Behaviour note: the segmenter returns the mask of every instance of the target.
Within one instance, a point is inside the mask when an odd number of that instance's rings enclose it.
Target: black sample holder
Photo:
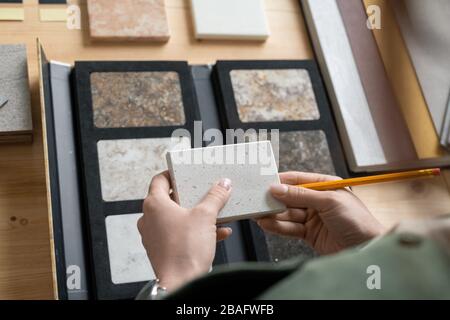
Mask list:
[[[342,177],[348,177],[348,172],[343,152],[328,99],[320,74],[319,70],[315,62],[311,60],[260,60],[258,61],[218,61],[214,67],[213,72],[213,81],[220,113],[223,129],[241,129],[245,131],[249,129],[254,129],[257,131],[261,129],[277,129],[281,132],[298,131],[309,131],[320,130],[325,133],[336,174]],[[242,122],[239,117],[230,73],[234,70],[281,70],[283,69],[300,69],[307,70],[311,80],[312,86],[320,114],[320,118],[316,120],[285,121],[257,122]],[[270,261],[270,258],[263,231],[252,221],[243,221],[244,234],[247,236],[246,242],[248,246],[247,250],[253,253],[251,259],[257,261]]]

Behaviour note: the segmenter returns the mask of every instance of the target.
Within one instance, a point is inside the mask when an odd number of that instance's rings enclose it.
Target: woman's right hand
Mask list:
[[[334,191],[316,191],[294,186],[301,184],[324,181],[337,180],[341,178],[319,174],[296,172],[280,173],[281,184],[272,186],[271,192],[274,197],[285,204],[289,208],[286,212],[256,220],[262,230],[280,235],[303,239],[321,254],[333,253],[346,248],[358,245],[384,233],[385,229],[369,211],[359,198],[347,188]]]

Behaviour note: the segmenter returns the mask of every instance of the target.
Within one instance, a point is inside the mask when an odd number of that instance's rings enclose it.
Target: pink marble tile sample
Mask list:
[[[170,36],[164,0],[87,0],[91,38],[98,40],[136,40],[159,41],[167,41]]]

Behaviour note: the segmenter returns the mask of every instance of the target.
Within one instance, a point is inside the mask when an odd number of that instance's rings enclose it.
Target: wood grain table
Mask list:
[[[212,63],[219,59],[310,59],[313,55],[298,1],[294,0],[266,0],[266,9],[271,35],[268,41],[261,43],[230,41],[195,41],[188,0],[166,0],[168,16],[172,36],[168,44],[92,43],[89,38],[85,1],[69,1],[69,3],[80,5],[82,14],[82,30],[68,30],[63,22],[40,22],[38,0],[24,0],[25,22],[0,22],[0,44],[26,43],[28,50],[30,82],[32,93],[33,121],[35,127],[33,144],[0,145],[0,299],[51,299],[55,298],[54,285],[54,274],[52,270],[50,228],[47,213],[47,205],[39,97],[36,37],[40,38],[47,55],[51,60],[72,63],[76,60],[186,60],[193,64]],[[426,217],[450,212],[450,197],[448,186],[450,175],[447,171],[444,177],[433,179],[355,188],[357,193],[367,204],[374,214],[386,224],[391,225],[403,218]]]

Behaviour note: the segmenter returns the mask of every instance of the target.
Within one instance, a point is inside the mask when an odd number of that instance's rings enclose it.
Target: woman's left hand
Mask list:
[[[160,281],[161,286],[166,287],[168,291],[173,291],[193,279],[209,271],[215,255],[216,242],[226,239],[232,232],[230,228],[216,228],[216,220],[219,212],[224,207],[230,196],[231,190],[231,180],[223,179],[213,186],[198,205],[191,209],[181,208],[170,196],[170,184],[169,173],[166,171],[154,177],[151,183],[149,193],[144,202],[143,208],[144,216],[138,220],[138,228],[145,248],[156,276]]]

